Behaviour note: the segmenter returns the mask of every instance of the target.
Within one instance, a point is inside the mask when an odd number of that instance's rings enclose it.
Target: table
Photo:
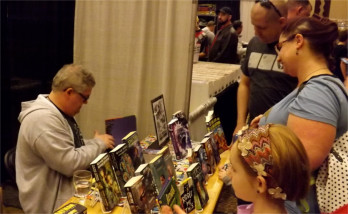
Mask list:
[[[215,172],[208,180],[207,189],[209,197],[209,201],[208,202],[204,208],[202,214],[210,214],[214,212],[215,206],[218,200],[223,184],[223,183],[218,177],[218,167],[222,166],[223,165],[229,161],[229,151],[225,151],[220,155],[221,159],[220,163],[219,163]],[[90,214],[98,214],[102,213],[100,201],[94,207],[86,206],[87,208],[87,213]],[[110,214],[131,214],[130,210],[123,207],[116,206]],[[72,197],[64,204],[62,206],[72,202],[77,203],[79,199],[75,197]],[[194,210],[190,213],[194,214]]]

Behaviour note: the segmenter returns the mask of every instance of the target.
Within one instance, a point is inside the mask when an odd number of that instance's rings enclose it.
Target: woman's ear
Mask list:
[[[302,34],[296,34],[295,38],[296,44],[296,49],[298,49],[302,47],[304,43],[304,38]]]
[[[257,179],[257,192],[259,193],[263,193],[267,192],[267,183],[264,177],[262,176],[257,176],[256,181]]]

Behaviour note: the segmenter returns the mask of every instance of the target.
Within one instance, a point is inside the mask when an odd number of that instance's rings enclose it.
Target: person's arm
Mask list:
[[[313,171],[319,168],[328,155],[333,144],[335,138],[336,132],[336,127],[329,124],[312,120],[306,119],[290,114],[288,118],[287,126],[296,134],[301,141],[304,146],[308,156],[310,165],[312,170]]]
[[[237,95],[237,122],[236,127],[233,133],[234,136],[242,127],[246,125],[246,119],[248,110],[249,90],[250,81],[249,77],[243,74],[242,74],[240,83],[239,84]]]

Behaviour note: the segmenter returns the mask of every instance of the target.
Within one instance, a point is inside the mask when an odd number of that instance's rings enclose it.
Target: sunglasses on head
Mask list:
[[[260,3],[260,5],[263,7],[265,7],[269,9],[273,8],[275,12],[280,16],[278,17],[282,17],[281,13],[280,12],[276,6],[269,0],[256,0],[255,3],[261,2]]]

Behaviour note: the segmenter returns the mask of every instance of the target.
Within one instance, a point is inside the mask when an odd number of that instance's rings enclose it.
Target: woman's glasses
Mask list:
[[[295,34],[291,36],[285,40],[276,44],[275,47],[276,52],[279,53],[284,43],[290,41],[295,38],[296,34]]]
[[[275,11],[279,16],[279,17],[283,17],[282,16],[280,12],[276,6],[269,0],[256,0],[255,3],[261,2],[260,3],[260,5],[263,7],[265,7],[269,9],[273,8]]]

